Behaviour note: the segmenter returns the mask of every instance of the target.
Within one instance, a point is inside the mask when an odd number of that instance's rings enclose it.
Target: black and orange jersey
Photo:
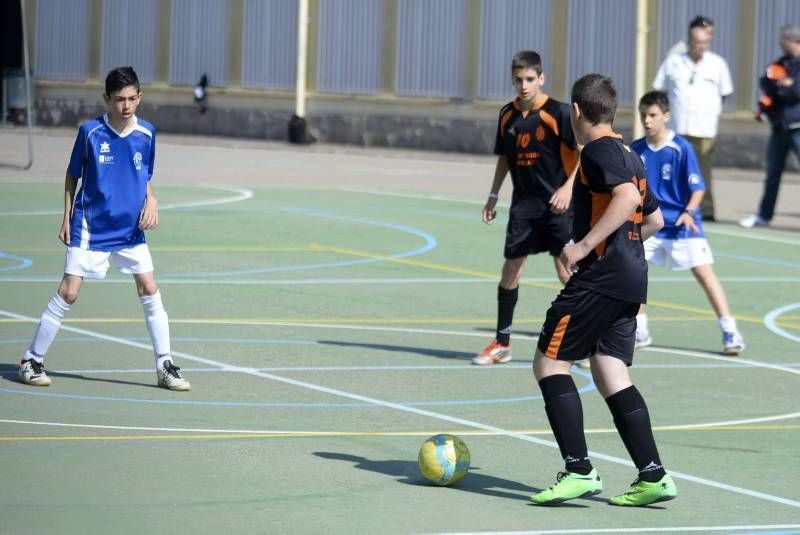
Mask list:
[[[521,111],[518,99],[507,104],[500,110],[494,153],[506,156],[513,183],[513,189],[511,211],[520,216],[529,217],[540,217],[549,211],[549,200],[556,189],[562,185],[577,163],[576,143],[570,122],[568,106],[545,95],[541,95],[531,110]]]
[[[645,170],[639,156],[623,143],[620,135],[612,134],[595,140],[584,146],[580,156],[580,170],[574,184],[573,195],[574,218],[573,233],[576,242],[584,238],[602,216],[611,201],[613,188],[619,185],[632,182],[640,192],[640,203],[626,222],[613,232],[578,264],[578,271],[570,281],[577,285],[620,300],[645,303],[647,294],[647,268],[641,236],[641,227],[644,217],[658,209],[658,202],[647,186]]]

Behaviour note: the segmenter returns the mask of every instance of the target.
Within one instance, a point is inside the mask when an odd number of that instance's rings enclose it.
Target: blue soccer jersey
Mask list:
[[[74,202],[71,224],[70,245],[97,251],[113,251],[134,246],[145,242],[144,232],[139,229],[139,216],[145,202],[147,184],[153,173],[155,150],[155,131],[152,125],[135,117],[133,129],[123,137],[108,124],[108,119],[105,115],[81,125],[75,142],[67,171],[70,176],[82,182]]]
[[[703,237],[701,218],[699,211],[694,215],[694,222],[698,228],[698,232],[691,232],[683,226],[675,226],[676,221],[684,210],[693,192],[705,190],[704,180],[693,149],[689,142],[671,131],[667,142],[659,148],[653,148],[644,137],[635,141],[630,146],[641,158],[646,170],[648,187],[652,190],[659,202],[665,222],[664,226],[656,235],[661,238],[676,239]]]

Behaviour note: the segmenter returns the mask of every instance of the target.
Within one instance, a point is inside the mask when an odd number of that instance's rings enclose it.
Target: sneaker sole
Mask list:
[[[733,356],[737,356],[745,349],[743,348],[731,348],[727,349],[724,349],[723,352],[724,355]]]
[[[547,502],[535,502],[531,500],[535,505],[547,506],[552,505],[556,505],[575,499],[586,498],[600,494],[603,490],[596,490],[594,491],[589,491],[585,493],[575,497],[571,498],[556,498]]]
[[[170,387],[164,384],[159,384],[158,386],[165,389],[172,391],[177,391],[182,392],[191,390],[191,386],[188,386]]]
[[[512,360],[512,356],[509,356],[495,359],[491,357],[478,357],[472,360],[472,365],[487,366],[497,364],[503,364],[508,362]],[[484,361],[479,361],[479,359],[487,359]]]
[[[660,497],[653,501],[645,504],[619,504],[609,501],[609,505],[620,507],[644,507],[658,503],[669,501],[675,499],[678,495],[673,495],[669,496],[664,496]]]
[[[49,380],[46,382],[27,382],[23,380],[20,380],[20,383],[25,384],[31,386],[41,387],[45,387],[49,386],[52,382],[53,381]]]

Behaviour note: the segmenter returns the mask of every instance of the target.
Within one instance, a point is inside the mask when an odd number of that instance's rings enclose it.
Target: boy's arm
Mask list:
[[[695,232],[699,230],[694,221],[694,215],[699,207],[704,196],[705,190],[698,190],[693,192],[686,206],[675,222],[675,226],[685,226],[688,231]]]
[[[641,238],[643,242],[648,239],[659,231],[664,225],[664,218],[659,207],[655,211],[645,216],[641,229]]]
[[[139,222],[139,228],[142,230],[148,230],[155,229],[158,225],[158,208],[157,201],[154,194],[150,180],[147,185],[145,204],[140,213]]]
[[[75,193],[77,187],[78,179],[73,178],[68,171],[65,175],[64,196],[64,214],[61,228],[59,234],[59,239],[66,245],[70,245],[70,226]]]
[[[488,198],[482,212],[482,221],[489,225],[496,217],[495,207],[497,203],[500,189],[504,181],[509,169],[507,159],[505,155],[499,155],[496,165],[493,182],[491,188]]]
[[[553,194],[549,200],[549,203],[551,211],[556,214],[560,214],[566,212],[570,206],[573,189],[574,180],[579,168],[579,161],[576,160],[575,164],[567,179]]]
[[[570,273],[577,273],[577,263],[584,258],[597,246],[629,219],[639,205],[641,199],[638,188],[631,182],[616,185],[611,192],[612,199],[601,217],[583,239],[572,245],[565,246],[559,258]]]

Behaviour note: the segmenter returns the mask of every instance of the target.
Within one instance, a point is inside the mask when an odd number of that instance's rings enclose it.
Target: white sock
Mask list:
[[[735,318],[731,316],[724,316],[719,319],[719,326],[722,332],[738,332]]]
[[[649,332],[647,313],[640,313],[642,314],[637,314],[636,319],[637,324],[636,327],[636,332],[641,333],[645,333]]]
[[[143,306],[146,325],[150,335],[157,364],[160,364],[162,360],[169,359],[170,351],[170,340],[168,316],[165,310],[161,298],[159,291],[152,295],[141,296],[140,300]]]
[[[41,317],[28,350],[26,352],[23,360],[31,359],[43,364],[44,357],[60,328],[62,319],[71,306],[56,293],[48,303]]]

